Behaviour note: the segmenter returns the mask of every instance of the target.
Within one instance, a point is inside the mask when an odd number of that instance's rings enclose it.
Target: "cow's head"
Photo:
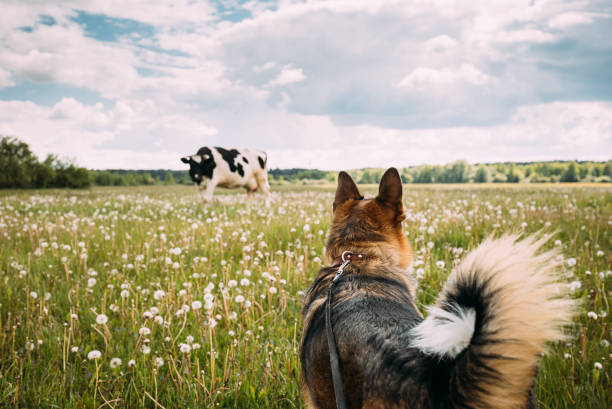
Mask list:
[[[201,148],[197,154],[183,157],[181,159],[182,162],[190,165],[189,173],[192,181],[198,185],[200,185],[205,178],[211,179],[213,174],[213,170],[216,166],[212,153],[209,148]]]

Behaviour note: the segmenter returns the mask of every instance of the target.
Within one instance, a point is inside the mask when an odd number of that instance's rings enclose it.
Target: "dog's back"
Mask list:
[[[451,273],[436,306],[429,307],[428,317],[424,320],[415,306],[415,286],[406,268],[410,251],[399,227],[403,218],[399,175],[393,168],[383,175],[378,198],[364,200],[349,176],[341,173],[334,208],[334,219],[328,235],[326,251],[330,261],[346,250],[370,255],[369,259],[350,263],[334,288],[331,323],[336,340],[346,401],[349,408],[486,408],[523,409],[536,407],[532,392],[539,360],[547,342],[563,337],[559,329],[570,319],[573,302],[564,297],[563,287],[556,283],[556,253],[539,251],[545,241],[529,238],[518,242],[516,236],[506,236],[496,240],[487,240],[475,250]],[[323,268],[306,295],[301,350],[303,393],[310,408],[336,408],[325,328],[325,305],[328,287],[338,268]]]
[[[389,387],[383,379],[379,377],[383,372],[375,363],[382,363],[391,372],[395,362],[388,361],[386,356],[380,356],[381,347],[393,344],[401,345],[401,336],[422,319],[414,306],[409,290],[400,281],[379,276],[360,269],[358,265],[349,266],[345,270],[344,275],[335,286],[332,324],[342,366],[343,382],[348,408],[373,407],[371,399],[377,400]],[[336,408],[331,375],[329,355],[325,327],[325,304],[328,284],[335,274],[335,269],[326,268],[320,271],[319,276],[307,294],[304,313],[308,320],[303,333],[301,356],[304,372],[309,379],[308,386],[316,407],[323,408]],[[378,381],[382,381],[383,389],[379,388]],[[385,362],[376,362],[382,358]]]

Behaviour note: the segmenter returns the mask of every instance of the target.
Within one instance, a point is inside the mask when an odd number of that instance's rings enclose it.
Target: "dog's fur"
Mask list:
[[[450,275],[436,305],[428,308],[428,317],[424,319],[416,306],[416,282],[409,270],[412,254],[401,227],[403,215],[401,179],[393,167],[382,176],[377,198],[365,200],[348,173],[340,172],[333,208],[333,221],[327,236],[326,255],[329,263],[347,250],[372,256],[365,260],[351,262],[335,287],[332,309],[332,323],[337,345],[344,389],[349,408],[480,408],[526,409],[536,407],[533,390],[539,360],[548,342],[562,338],[561,327],[569,322],[574,305],[557,279],[556,252],[540,252],[545,239],[527,238],[519,242],[514,234],[487,240],[467,256]],[[303,395],[308,408],[336,408],[325,328],[325,305],[328,287],[338,268],[322,268],[305,297],[301,343],[302,383]]]

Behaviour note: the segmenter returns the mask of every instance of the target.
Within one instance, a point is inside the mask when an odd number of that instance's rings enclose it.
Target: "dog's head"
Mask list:
[[[330,261],[341,255],[344,250],[374,253],[402,268],[409,268],[411,259],[411,252],[410,247],[402,231],[401,222],[405,219],[402,202],[402,185],[400,176],[396,168],[390,168],[384,174],[380,182],[378,195],[374,198],[364,199],[353,179],[345,172],[340,172],[338,179],[338,184],[333,205],[333,221],[328,233],[326,245],[326,255]]]

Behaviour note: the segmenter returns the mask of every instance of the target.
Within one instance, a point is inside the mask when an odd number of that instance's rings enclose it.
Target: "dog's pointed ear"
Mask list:
[[[189,162],[189,157],[181,157],[181,161],[184,163],[188,164]]]
[[[401,211],[403,209],[402,202],[402,184],[400,175],[396,168],[389,168],[382,177],[379,187],[379,192],[377,198],[380,201],[392,207],[397,208]]]
[[[363,196],[359,191],[356,184],[348,173],[341,171],[338,176],[338,184],[333,205],[334,212],[341,204],[350,199],[358,200],[362,200]]]

